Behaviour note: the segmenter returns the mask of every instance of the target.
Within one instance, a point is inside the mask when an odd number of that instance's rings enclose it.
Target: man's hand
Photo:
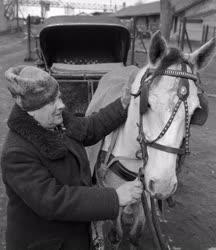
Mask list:
[[[118,193],[119,202],[120,206],[126,206],[132,203],[134,203],[138,201],[141,197],[141,195],[143,191],[143,186],[141,182],[137,178],[136,180],[128,182],[127,182],[116,189],[117,195]]]
[[[131,98],[131,86],[134,81],[136,76],[136,72],[133,72],[130,77],[128,81],[125,85],[122,90],[121,102],[124,109],[126,109],[128,106],[130,102]]]
[[[130,92],[130,88],[128,86],[124,86],[123,90],[122,91],[121,102],[124,109],[126,109],[128,106],[130,102],[131,97]]]

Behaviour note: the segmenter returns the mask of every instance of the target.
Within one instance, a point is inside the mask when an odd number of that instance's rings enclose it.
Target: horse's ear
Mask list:
[[[151,40],[149,50],[149,62],[153,65],[157,64],[167,53],[167,45],[165,39],[161,36],[161,32],[159,31],[158,31],[154,33]]]
[[[206,43],[198,49],[192,53],[188,55],[188,60],[191,64],[195,66],[197,70],[199,70],[207,66],[211,60],[214,56],[216,51],[216,38],[212,38],[211,40]]]

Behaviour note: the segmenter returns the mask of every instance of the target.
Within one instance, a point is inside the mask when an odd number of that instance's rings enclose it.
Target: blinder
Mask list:
[[[141,82],[140,89],[137,94],[134,95],[136,98],[139,94],[140,96],[140,114],[142,115],[147,112],[148,107],[149,91],[149,85],[151,82],[151,80],[149,81],[146,80],[151,73],[150,74],[150,69],[148,68],[145,73],[142,77]]]
[[[208,101],[207,97],[205,93],[199,93],[198,96],[200,104],[200,107],[196,108],[193,115],[192,115],[190,123],[194,125],[200,125],[200,126],[204,125],[207,120],[208,116],[209,109],[208,105]]]
[[[149,93],[149,89],[147,84],[143,84],[145,85],[141,88],[140,97],[140,114],[142,115],[147,112],[148,106]]]

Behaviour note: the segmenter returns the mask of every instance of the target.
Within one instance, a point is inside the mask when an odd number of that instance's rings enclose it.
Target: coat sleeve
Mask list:
[[[117,194],[115,190],[111,188],[99,188],[95,187],[73,186],[63,185],[49,173],[48,169],[42,165],[38,156],[35,156],[35,153],[23,148],[11,148],[3,155],[1,164],[5,174],[5,183],[22,199],[24,203],[40,216],[48,220],[73,221],[86,221],[99,220],[114,219],[117,217],[119,209],[119,203]]]
[[[85,135],[83,141],[84,146],[90,146],[96,143],[102,139],[104,137],[116,129],[126,121],[127,115],[127,110],[123,108],[121,102],[120,98],[117,99],[117,100],[110,104],[105,107],[98,112],[88,117],[84,118],[83,117],[85,124]]]

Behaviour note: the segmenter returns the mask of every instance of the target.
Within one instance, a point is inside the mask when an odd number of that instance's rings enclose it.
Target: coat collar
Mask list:
[[[76,119],[76,117],[69,115],[65,112],[63,115],[64,124],[66,128],[66,132],[61,132],[48,130],[39,125],[28,113],[22,110],[19,106],[15,104],[12,110],[8,120],[8,125],[11,130],[15,132],[35,146],[40,153],[45,157],[53,160],[61,158],[65,156],[68,150],[64,142],[64,136],[66,135],[69,137],[79,141],[83,138],[82,130],[83,124],[80,119]]]

